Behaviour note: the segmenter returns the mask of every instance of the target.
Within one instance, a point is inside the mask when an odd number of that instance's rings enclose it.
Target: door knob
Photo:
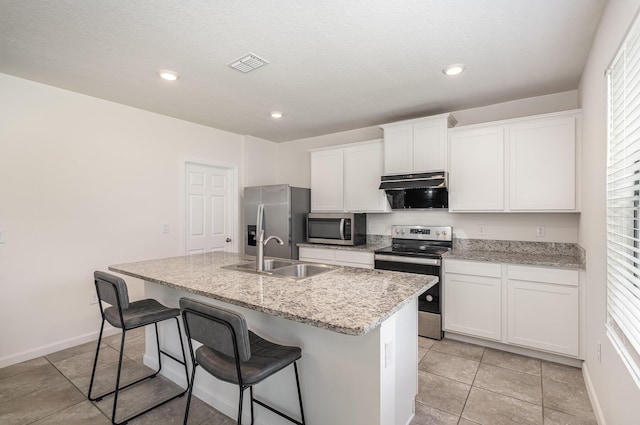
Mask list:
[[[226,238],[226,241],[227,243],[232,241],[232,239],[230,238]]]

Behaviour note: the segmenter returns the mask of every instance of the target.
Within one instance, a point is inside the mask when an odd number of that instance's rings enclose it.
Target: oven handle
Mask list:
[[[442,265],[440,259],[426,258],[419,258],[400,256],[390,255],[374,254],[374,260],[386,261],[398,263],[407,263],[438,266]]]

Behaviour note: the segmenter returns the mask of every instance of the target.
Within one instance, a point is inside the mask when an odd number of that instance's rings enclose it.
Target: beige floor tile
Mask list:
[[[488,391],[479,388],[473,387],[470,392],[468,399],[461,417],[483,425],[512,425],[516,424],[527,425],[542,425],[542,406],[536,405]]]
[[[458,425],[481,425],[479,424],[471,421],[464,418],[460,418],[460,420],[458,423]]]
[[[424,371],[444,377],[456,380],[470,385],[473,381],[480,363],[476,361],[460,357],[453,355],[435,351],[431,349],[419,364],[419,369]]]
[[[184,416],[186,405],[186,395],[185,395],[145,414],[129,422],[129,425],[179,425],[183,424]],[[222,414],[206,404],[194,396],[191,401],[188,424],[198,425],[208,420],[216,418]]]
[[[46,387],[25,395],[21,396],[0,404],[0,424],[7,425],[15,425],[30,424],[40,419],[79,403],[85,400],[84,395],[78,391],[69,381],[65,381],[57,385]]]
[[[415,416],[409,425],[458,425],[459,416],[449,414],[421,403],[417,402]]]
[[[59,363],[65,360],[75,357],[79,355],[90,353],[91,355],[95,355],[95,352],[97,344],[97,340],[91,342],[72,347],[47,355],[46,357],[50,362],[54,364]],[[101,345],[101,348],[108,346],[103,342]]]
[[[443,339],[434,343],[432,350],[444,353],[451,354],[476,361],[480,361],[484,352],[484,347],[459,341],[448,339]]]
[[[583,418],[574,416],[564,413],[545,408],[544,411],[544,425],[597,425],[597,420],[596,422],[595,416],[592,418]]]
[[[93,398],[99,395],[113,390],[115,386],[117,371],[117,363],[112,363],[104,367],[97,369],[94,381],[94,387],[92,393]],[[135,361],[128,359],[124,359],[122,367],[120,387],[121,387],[145,376],[151,375],[154,371],[143,364],[141,360]],[[71,379],[72,383],[84,394],[87,395],[91,376],[90,370],[88,373]]]
[[[39,357],[34,359],[2,368],[0,368],[0,379],[1,379],[25,372],[38,367],[50,364],[45,357]]]
[[[542,405],[542,386],[541,377],[486,364],[480,364],[473,386],[481,388],[497,393],[535,404]]]
[[[592,418],[594,415],[590,401],[584,383],[580,384],[561,382],[544,377],[544,370],[542,383],[543,389],[543,405],[547,408],[583,418],[588,419]],[[568,381],[575,381],[571,377]]]
[[[469,385],[425,372],[419,370],[419,390],[416,399],[419,402],[442,411],[458,416],[462,413],[463,408],[471,387]]]
[[[36,422],[32,425],[108,425],[112,423],[107,418],[107,417],[89,401],[86,400],[73,406],[66,408]]]
[[[65,376],[70,379],[91,373],[95,356],[95,352],[84,352],[84,353],[53,363],[56,368]],[[98,363],[98,367],[104,367],[110,364],[118,362],[119,352],[108,346],[106,346],[100,349]]]
[[[429,349],[433,346],[436,341],[432,339],[424,337],[420,337],[419,335],[418,340],[418,346],[422,348]]]
[[[428,349],[419,347],[418,350],[418,363],[422,360],[429,350]]]
[[[68,382],[58,371],[55,367],[48,362],[43,365],[27,369],[21,373],[8,376],[0,379],[0,402],[5,402],[35,391]]]
[[[481,362],[508,369],[540,376],[541,374],[541,360],[521,355],[506,352],[490,348],[486,348],[483,356]]]
[[[551,362],[546,361],[542,361],[542,374],[543,378],[561,382],[574,386],[584,386],[584,380],[581,369],[574,367]]]

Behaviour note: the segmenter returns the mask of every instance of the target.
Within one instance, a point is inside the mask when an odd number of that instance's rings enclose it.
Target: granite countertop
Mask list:
[[[364,335],[377,327],[385,320],[437,281],[437,277],[422,275],[347,267],[337,267],[334,271],[300,281],[220,268],[252,259],[240,254],[215,252],[211,253],[152,260],[109,266],[109,270],[169,287],[193,293],[254,310],[286,318],[298,322],[348,335]]]
[[[454,249],[443,255],[443,259],[454,259],[474,261],[480,261],[562,268],[575,269],[585,269],[585,254],[583,249],[576,244],[562,243],[549,243],[514,241],[475,240],[471,239],[463,239],[454,241]]]

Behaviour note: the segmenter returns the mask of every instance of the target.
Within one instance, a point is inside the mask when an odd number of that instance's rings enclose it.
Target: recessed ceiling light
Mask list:
[[[278,111],[275,111],[271,112],[271,117],[274,118],[281,118],[283,115],[283,113]]]
[[[180,78],[179,74],[173,71],[169,70],[160,70],[159,73],[160,77],[166,80],[171,81],[175,81]]]
[[[463,64],[457,63],[459,64],[453,64],[446,67],[442,70],[443,73],[448,76],[455,76],[460,74],[465,70],[466,66]]]

